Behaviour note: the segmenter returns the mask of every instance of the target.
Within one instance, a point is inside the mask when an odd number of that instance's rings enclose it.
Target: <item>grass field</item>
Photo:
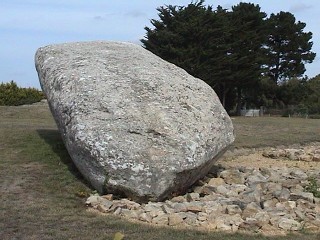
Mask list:
[[[121,232],[125,235],[125,239],[163,239],[198,239],[246,240],[261,239],[290,240],[294,239],[305,240],[313,240],[320,239],[320,235],[302,232],[281,236],[268,237],[255,234],[236,234],[216,232],[204,232],[192,230],[153,227],[145,224],[134,224],[114,216],[103,216],[87,211],[84,202],[83,193],[89,194],[92,190],[84,181],[72,163],[59,135],[47,106],[22,106],[20,107],[0,107],[0,239],[96,239],[113,239],[115,232]],[[320,141],[320,120],[273,118],[235,118],[234,122],[237,136],[235,147],[258,147],[282,144],[287,145],[295,143],[304,143],[312,141]]]

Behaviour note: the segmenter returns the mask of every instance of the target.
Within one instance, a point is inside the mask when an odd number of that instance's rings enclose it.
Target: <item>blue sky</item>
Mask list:
[[[40,87],[34,64],[34,54],[39,47],[51,44],[76,41],[107,40],[132,42],[139,44],[139,39],[143,38],[145,34],[144,26],[150,26],[150,19],[157,18],[157,7],[165,5],[187,5],[192,0],[120,0],[116,1],[106,0],[96,0],[90,1],[82,0],[1,0],[0,7],[0,82],[16,81],[20,87]],[[306,23],[305,31],[313,31],[313,51],[319,55],[312,64],[306,64],[308,77],[312,77],[320,73],[319,65],[320,49],[320,0],[303,1],[299,0],[284,0],[274,1],[266,0],[254,1],[243,1],[250,2],[260,5],[261,9],[268,14],[283,11],[289,11],[295,15],[296,19]],[[227,9],[241,1],[234,0],[206,0],[205,4],[216,6],[220,5]]]

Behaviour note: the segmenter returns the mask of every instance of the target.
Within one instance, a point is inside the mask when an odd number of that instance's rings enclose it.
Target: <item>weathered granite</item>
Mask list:
[[[161,59],[140,46],[128,43],[110,42],[83,42],[47,46],[38,49],[35,57],[36,67],[42,88],[48,100],[49,105],[70,155],[78,169],[100,193],[108,192],[119,193],[140,201],[164,199],[172,194],[184,193],[191,185],[208,172],[218,157],[234,140],[232,123],[212,88],[199,79],[193,77],[180,68]]]

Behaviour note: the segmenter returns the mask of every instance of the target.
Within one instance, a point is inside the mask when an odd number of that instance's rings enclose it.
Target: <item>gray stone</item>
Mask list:
[[[290,200],[297,201],[299,199],[305,200],[311,202],[309,203],[313,203],[314,199],[313,193],[305,192],[295,192],[290,194]]]
[[[282,189],[282,185],[278,183],[270,182],[266,185],[268,191],[272,193],[277,191],[281,191]]]
[[[258,220],[257,221],[258,226],[261,227],[265,226],[265,225],[269,224],[270,218],[270,217],[269,213],[265,212],[259,212],[254,215],[254,219]]]
[[[270,198],[272,199],[269,199],[265,201],[262,202],[262,207],[263,209],[267,209],[274,208],[279,201],[277,200],[279,199],[274,198]]]
[[[93,207],[98,205],[104,201],[104,200],[101,196],[97,195],[92,195],[88,197],[86,201],[86,205],[90,206],[94,206]]]
[[[199,193],[191,192],[193,193],[188,193],[186,196],[186,200],[189,202],[193,201],[197,201],[200,200],[200,196]]]
[[[273,192],[274,197],[275,197],[280,201],[285,201],[289,200],[290,196],[290,190],[287,189],[287,188],[283,188],[279,191],[277,191]]]
[[[35,57],[36,67],[42,88],[48,100],[49,105],[70,156],[79,170],[99,192],[122,193],[135,200],[142,201],[151,200],[155,201],[162,200],[173,194],[185,193],[189,187],[209,171],[217,159],[234,140],[232,122],[212,88],[203,81],[193,77],[182,69],[161,59],[140,46],[128,43],[110,42],[83,42],[52,45],[38,49]]]
[[[262,211],[262,210],[258,204],[254,202],[250,203],[249,203],[243,211],[242,213],[242,217],[245,219],[249,217],[250,218],[251,218],[258,213]]]
[[[213,178],[209,180],[208,185],[214,187],[221,186],[219,185],[224,185],[226,184],[224,180],[222,179],[224,178]]]
[[[290,173],[291,176],[295,178],[302,179],[307,179],[308,177],[307,175],[303,170],[299,169],[295,168],[297,169],[293,169]]]
[[[121,215],[129,219],[131,219],[138,220],[140,215],[142,214],[142,210],[136,210],[122,209]]]
[[[186,212],[185,214],[186,218],[184,220],[185,223],[189,225],[194,226],[197,222],[198,215],[194,213],[190,212]]]
[[[154,217],[164,214],[162,207],[162,204],[150,203],[144,206],[144,210],[152,217],[154,218]]]
[[[250,189],[238,195],[243,199],[243,200],[249,203],[249,202],[253,202],[260,203],[261,201],[261,197],[262,193],[261,190],[257,189]]]
[[[178,196],[174,197],[170,200],[173,202],[178,202],[183,203],[181,202],[186,202],[186,198],[182,196]]]
[[[151,218],[150,214],[144,212],[139,215],[139,220],[141,220],[141,221],[150,223],[152,220],[152,216]]]
[[[236,169],[245,176],[248,185],[236,184],[227,184],[217,180],[221,183],[214,187],[207,184],[202,188],[209,188],[215,191],[219,190],[224,195],[213,192],[203,197],[197,193],[190,192],[196,188],[191,188],[189,193],[176,202],[169,200],[162,202],[144,204],[140,205],[126,199],[109,201],[107,203],[108,206],[113,205],[108,209],[102,207],[106,198],[95,195],[88,198],[87,204],[97,209],[102,212],[119,214],[128,218],[137,219],[143,213],[148,214],[141,218],[145,221],[150,221],[149,214],[152,218],[156,218],[156,222],[173,226],[188,226],[209,229],[215,229],[231,231],[244,230],[261,232],[294,231],[301,229],[302,225],[304,229],[311,230],[317,230],[320,225],[320,203],[314,198],[312,193],[304,192],[304,179],[300,183],[289,189],[282,186],[282,182],[287,185],[290,180],[295,181],[302,178],[295,178],[296,175],[304,175],[297,171],[292,175],[294,169],[290,168],[278,169],[270,169],[270,176],[275,174],[280,177],[273,183],[268,177],[267,182],[254,181],[249,186],[248,179],[249,174],[260,175],[256,170],[242,167]],[[310,170],[305,174],[318,178],[319,171]],[[231,190],[238,196],[227,196]],[[130,208],[134,209],[130,215]],[[209,183],[210,179],[204,179]]]
[[[96,206],[97,210],[101,211],[99,212],[107,213],[111,211],[110,208],[112,206],[112,202],[108,204],[100,204]]]
[[[255,184],[253,183],[267,182],[267,178],[261,174],[258,170],[254,170],[251,174],[251,175],[247,177],[247,183],[250,185]]]
[[[185,204],[183,203],[174,203],[173,206],[174,212],[184,212],[188,211],[188,210]]]
[[[168,216],[165,214],[157,216],[156,217],[152,219],[152,223],[154,224],[163,225],[168,225]]]
[[[226,183],[231,184],[244,184],[245,180],[243,175],[239,170],[235,169],[229,169],[231,170],[226,170],[222,171],[219,175],[219,177],[223,178]]]
[[[176,213],[173,213],[169,215],[168,218],[168,225],[170,226],[174,226],[181,225],[183,223],[183,219],[180,215]]]
[[[241,208],[237,205],[227,205],[226,209],[226,213],[229,214],[241,214],[242,212]]]
[[[224,213],[226,210],[226,206],[224,206],[220,203],[215,201],[208,201],[210,202],[206,202],[206,205],[205,212],[208,214],[212,213],[213,215],[219,213]]]
[[[315,154],[312,159],[312,161],[319,162],[320,162],[320,154]]]
[[[187,210],[187,211],[195,213],[201,212],[203,209],[203,204],[200,202],[188,202],[186,203],[185,203]]]
[[[254,218],[248,218],[240,224],[239,228],[244,230],[253,231],[257,231],[259,230],[261,226],[259,224],[258,220]]]
[[[175,213],[175,210],[172,208],[170,208],[172,207],[167,204],[164,204],[162,207],[163,212],[168,214]]]
[[[278,223],[279,228],[286,230],[295,231],[296,231],[301,229],[301,224],[298,222],[292,219],[282,218],[279,221],[279,225]]]
[[[208,214],[203,212],[199,212],[198,215],[197,220],[201,221],[202,222],[206,221],[208,217]]]
[[[117,207],[113,213],[113,215],[120,215],[122,212],[122,208],[121,207]]]

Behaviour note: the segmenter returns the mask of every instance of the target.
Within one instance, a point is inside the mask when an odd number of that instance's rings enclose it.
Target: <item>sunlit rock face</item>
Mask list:
[[[109,192],[123,194],[137,201],[162,200],[174,194],[184,193],[190,185],[206,174],[218,158],[234,140],[232,122],[211,87],[199,79],[195,78],[182,69],[163,60],[140,46],[128,43],[112,42],[83,42],[47,46],[38,49],[35,57],[36,67],[42,88],[47,97],[49,105],[70,156],[79,170],[92,185],[96,189],[101,193]]]

